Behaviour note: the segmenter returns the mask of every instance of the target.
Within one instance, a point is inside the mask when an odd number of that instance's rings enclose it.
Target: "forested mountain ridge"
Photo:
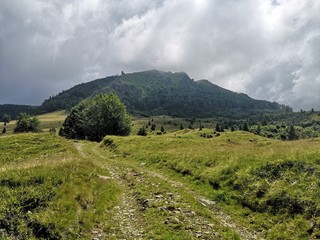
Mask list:
[[[108,93],[115,92],[126,105],[130,113],[144,115],[167,115],[183,117],[208,117],[221,116],[233,118],[242,118],[262,113],[277,113],[285,111],[283,110],[292,111],[289,107],[284,106],[274,102],[253,99],[245,94],[236,93],[213,84],[206,80],[195,81],[183,72],[171,73],[173,72],[163,72],[155,70],[124,74],[108,77],[77,85],[54,96],[47,99],[43,103],[37,110],[42,113],[71,108],[82,100],[100,93]],[[0,107],[0,115],[7,112],[2,112]]]
[[[3,119],[1,119],[4,114],[11,116],[14,120],[18,114],[22,112],[30,114],[36,114],[38,111],[38,106],[23,105],[9,104],[4,104],[0,105],[0,121]]]
[[[182,72],[176,73],[153,70],[149,71],[139,72],[108,77],[81,84],[60,93],[56,96],[45,100],[40,109],[45,112],[69,108],[73,106],[83,99],[94,95],[101,92],[108,93],[115,92],[126,105],[129,111],[134,114],[151,115],[158,115],[162,114],[185,117],[210,117],[215,116],[236,117],[240,118],[255,114],[264,113],[282,112],[286,107],[277,103],[259,100],[255,100],[244,94],[238,94],[215,85],[206,80],[195,81],[186,74]]]

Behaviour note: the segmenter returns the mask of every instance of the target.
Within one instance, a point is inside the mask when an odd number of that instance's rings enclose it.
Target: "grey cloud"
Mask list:
[[[192,78],[199,79],[205,78],[217,84],[235,91],[247,93],[255,98],[272,100],[291,105],[296,109],[313,107],[320,109],[319,93],[320,87],[320,77],[319,72],[320,60],[319,29],[320,19],[319,15],[320,3],[316,0],[299,1],[273,0],[224,1],[208,0],[130,0],[107,1],[99,0],[66,1],[16,0],[2,0],[0,6],[0,103],[10,102],[15,103],[39,104],[47,97],[79,83],[118,73],[122,70],[127,72],[154,69],[169,71],[186,71]]]

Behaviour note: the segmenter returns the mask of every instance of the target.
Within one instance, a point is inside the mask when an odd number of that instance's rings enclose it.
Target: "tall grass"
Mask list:
[[[125,138],[117,137],[106,137],[105,142],[112,142],[112,150],[124,161],[129,161],[133,164],[142,164],[147,167],[159,169],[188,183],[196,190],[200,191],[222,206],[237,219],[248,227],[262,232],[266,238],[292,239],[294,235],[296,239],[313,238],[320,238],[320,206],[318,189],[320,185],[320,139],[315,139],[285,142],[263,138],[246,132],[227,132],[218,137],[210,138],[200,137],[200,130],[183,130],[175,133],[159,136],[151,136],[143,137],[133,136]],[[212,130],[202,130],[208,134]]]
[[[90,239],[93,227],[97,225],[103,229],[107,229],[110,224],[108,214],[117,201],[118,189],[114,183],[110,181],[106,182],[99,179],[98,175],[109,175],[107,171],[81,157],[75,149],[72,143],[51,134],[20,134],[15,136],[5,137],[0,137],[0,157],[1,161],[0,182],[0,239],[28,239],[70,239],[81,238]]]

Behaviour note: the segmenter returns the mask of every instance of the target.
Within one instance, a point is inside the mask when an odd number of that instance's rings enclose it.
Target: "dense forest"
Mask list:
[[[38,113],[39,109],[39,107],[35,106],[24,105],[6,104],[2,104],[4,105],[0,105],[0,119],[1,117],[2,118],[4,114],[5,114],[9,115],[12,119],[16,119],[20,112],[21,113],[34,114]],[[2,119],[1,118],[0,120],[1,121]]]
[[[261,113],[268,113],[291,112],[291,108],[281,105],[277,103],[259,100],[255,100],[244,94],[240,94],[224,89],[205,80],[195,81],[186,74],[182,72],[178,73],[164,72],[154,70],[127,74],[122,73],[120,76],[112,76],[81,84],[74,87],[44,101],[40,108],[40,112],[49,112],[63,109],[67,109],[75,105],[84,99],[99,93],[108,93],[115,92],[126,105],[129,111],[133,114],[138,114],[147,116],[152,115],[169,115],[181,117],[209,117],[220,116],[236,118],[242,118]]]

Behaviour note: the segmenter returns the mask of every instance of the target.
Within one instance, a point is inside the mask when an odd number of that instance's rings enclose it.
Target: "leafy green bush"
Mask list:
[[[33,117],[25,113],[20,113],[20,115],[18,117],[16,127],[14,128],[14,132],[39,132],[40,130],[39,128],[40,122],[37,117]]]
[[[73,108],[63,124],[64,128],[60,134],[68,138],[75,139],[87,139],[91,141],[101,141],[105,135],[118,135],[122,136],[129,135],[131,130],[131,119],[124,105],[115,94],[105,95],[107,94],[100,94],[92,98],[80,102],[76,107]]]

